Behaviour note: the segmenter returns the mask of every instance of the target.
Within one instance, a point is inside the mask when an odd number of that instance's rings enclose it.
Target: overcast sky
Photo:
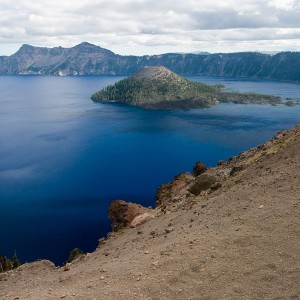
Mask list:
[[[252,50],[269,51],[292,50],[300,51],[300,0],[151,0],[14,0],[0,0],[0,54],[12,54],[24,43],[40,46],[52,47],[57,46],[70,47],[84,41],[92,43],[111,50],[120,54],[156,54],[168,52],[191,52],[198,51],[221,52],[232,52]]]

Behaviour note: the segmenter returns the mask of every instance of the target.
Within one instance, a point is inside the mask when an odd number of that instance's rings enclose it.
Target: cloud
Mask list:
[[[297,48],[300,44],[299,31],[300,5],[298,0],[246,0],[242,1],[234,0],[188,0],[184,1],[174,0],[162,0],[158,1],[142,0],[54,0],[27,1],[15,0],[11,3],[5,0],[0,0],[0,49],[2,44],[18,44],[27,43],[43,46],[72,46],[83,41],[88,41],[107,48],[122,54],[144,54],[164,51],[186,51],[203,50],[216,51],[222,44],[225,52],[229,45],[229,41],[235,41],[234,48],[238,49],[238,40],[243,50],[245,46],[245,42],[249,42],[249,50],[256,45],[261,47],[263,41],[268,40],[264,50],[283,50],[283,48]]]

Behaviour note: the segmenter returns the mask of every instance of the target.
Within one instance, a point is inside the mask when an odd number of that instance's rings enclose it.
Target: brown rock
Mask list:
[[[187,192],[187,188],[194,178],[191,174],[187,173],[183,173],[178,175],[169,183],[161,185],[158,189],[156,195],[155,202],[156,200],[156,205],[160,207],[166,207],[170,204],[174,202],[182,195],[186,194]]]
[[[71,267],[71,263],[66,263],[63,268],[64,271],[69,271]]]
[[[148,213],[144,213],[141,215],[139,215],[134,218],[130,224],[130,227],[134,228],[135,227],[139,226],[143,224],[148,220],[152,218],[154,218],[154,216],[152,214]]]
[[[151,209],[146,208],[140,205],[128,202],[126,202],[122,200],[113,200],[109,208],[109,218],[111,219],[112,223],[112,231],[116,231],[124,227],[129,227],[134,218],[145,213],[150,213]]]
[[[198,161],[193,168],[193,175],[196,177],[204,173],[207,169],[207,167],[200,161]]]
[[[207,174],[202,174],[198,176],[195,182],[189,189],[189,191],[193,194],[197,196],[198,195],[203,191],[205,191],[211,188],[212,185],[217,181],[215,177],[211,175]]]
[[[239,165],[241,166],[233,166],[231,170],[230,169],[230,174],[228,175],[232,176],[239,172],[239,171],[243,170],[243,166]]]

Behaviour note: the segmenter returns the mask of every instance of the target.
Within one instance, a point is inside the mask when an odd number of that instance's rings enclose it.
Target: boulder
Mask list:
[[[112,229],[113,231],[117,231],[122,228],[127,227],[129,227],[131,223],[136,217],[145,213],[150,213],[151,209],[143,207],[141,205],[121,200],[115,200],[111,202],[109,209],[109,218],[111,219],[112,223]]]
[[[217,181],[216,177],[212,175],[206,174],[202,174],[198,176],[195,181],[189,189],[190,192],[196,196],[200,194],[203,191],[205,191],[211,188]]]
[[[131,220],[130,227],[134,228],[143,224],[148,220],[154,218],[154,216],[152,214],[148,213],[144,213],[141,215],[136,216],[132,221]]]
[[[199,161],[194,165],[193,170],[193,175],[196,177],[204,173],[207,169],[207,167],[200,161]]]

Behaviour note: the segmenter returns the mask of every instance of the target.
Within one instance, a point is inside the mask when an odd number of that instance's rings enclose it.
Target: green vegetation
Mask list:
[[[80,256],[84,254],[84,253],[81,249],[77,248],[74,248],[70,253],[68,259],[67,263],[68,261],[69,263],[71,262]]]
[[[210,85],[202,83],[190,81],[174,73],[163,67],[146,67],[131,77],[124,79],[97,92],[90,97],[95,101],[114,102],[119,102],[146,108],[161,109],[181,108],[182,109],[209,107],[218,104],[218,102],[248,103],[269,104],[278,104],[283,102],[280,97],[250,93],[245,94],[234,92],[225,92],[223,85]]]
[[[16,268],[20,266],[21,264],[18,258],[17,259],[16,251],[11,260],[9,259],[5,256],[1,254],[0,255],[0,273],[3,272],[5,272]]]
[[[13,256],[11,262],[13,270],[14,269],[20,266],[21,264],[17,256],[16,251]]]
[[[220,91],[220,87],[211,86],[206,84],[189,81],[173,73],[169,73],[164,76],[157,76],[157,78],[147,78],[139,79],[137,75],[120,81],[113,85],[109,86],[91,96],[94,101],[109,101],[124,102],[132,105],[148,107],[154,106],[159,104],[163,106],[168,106],[168,103],[182,101],[182,100],[193,101],[195,106],[204,106],[202,107],[210,106],[212,102],[215,102],[214,95]]]

